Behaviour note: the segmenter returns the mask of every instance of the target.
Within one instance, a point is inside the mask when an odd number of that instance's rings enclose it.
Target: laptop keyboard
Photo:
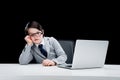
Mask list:
[[[66,67],[72,67],[72,64],[62,64],[57,66],[59,67],[66,68],[64,67],[68,68]]]
[[[72,67],[72,64],[67,64],[64,66],[68,67]]]

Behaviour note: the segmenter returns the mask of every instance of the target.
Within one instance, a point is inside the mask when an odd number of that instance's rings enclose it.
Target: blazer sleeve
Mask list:
[[[57,40],[53,37],[51,37],[51,44],[53,47],[57,56],[56,58],[52,59],[52,60],[58,64],[62,64],[66,62],[67,58],[67,56],[65,52]]]
[[[22,52],[19,57],[19,63],[22,65],[28,64],[33,58],[33,57],[30,51],[31,51],[31,46],[30,46],[26,44],[23,50],[22,51]]]

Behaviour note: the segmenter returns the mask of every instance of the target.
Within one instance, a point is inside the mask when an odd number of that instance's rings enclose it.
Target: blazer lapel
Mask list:
[[[49,49],[50,44],[49,46],[49,40],[45,38],[44,37],[45,47],[45,48],[47,52],[47,57],[49,57],[50,47]]]
[[[42,54],[41,53],[39,49],[34,45],[32,46],[34,47],[32,47],[36,54],[44,59],[46,59],[46,57]]]

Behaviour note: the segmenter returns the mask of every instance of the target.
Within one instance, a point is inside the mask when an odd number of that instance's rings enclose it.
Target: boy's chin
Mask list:
[[[41,42],[36,41],[38,42],[34,42],[35,44],[39,44]]]

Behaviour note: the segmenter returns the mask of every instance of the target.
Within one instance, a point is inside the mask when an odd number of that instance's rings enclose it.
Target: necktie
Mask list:
[[[47,57],[47,51],[43,48],[43,44],[41,44],[38,46],[42,54],[46,57]]]

